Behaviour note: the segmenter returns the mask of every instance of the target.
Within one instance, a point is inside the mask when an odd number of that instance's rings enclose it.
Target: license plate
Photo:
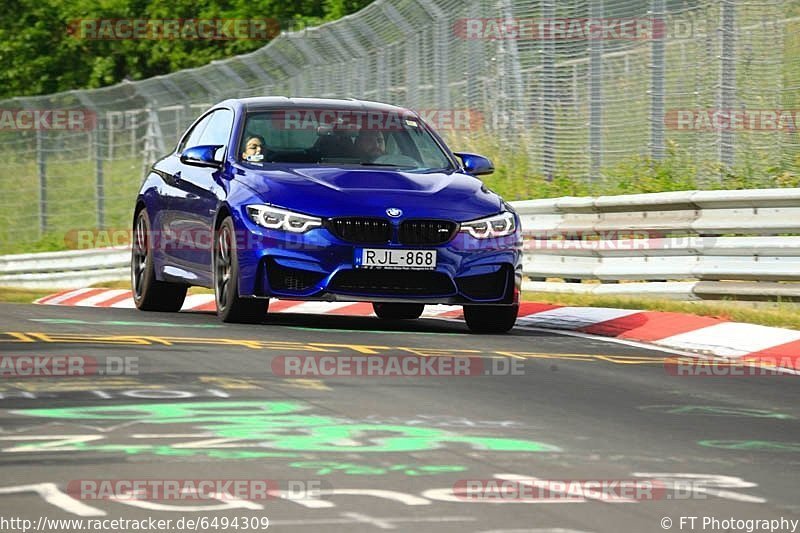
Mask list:
[[[355,260],[355,266],[361,268],[392,269],[403,269],[426,270],[436,268],[437,252],[434,250],[406,250],[384,249],[360,249],[356,251]]]

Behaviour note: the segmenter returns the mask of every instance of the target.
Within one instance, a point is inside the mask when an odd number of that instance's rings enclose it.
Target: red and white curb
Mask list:
[[[727,321],[721,319],[678,313],[606,308],[576,307],[527,302],[522,302],[517,326],[571,331],[629,341],[642,342],[669,349],[771,365],[800,370],[800,331]],[[125,308],[134,308],[130,290],[117,290],[98,288],[86,288],[62,291],[37,300],[36,304],[71,306]],[[352,303],[308,302],[281,300],[271,300],[269,312],[324,314],[356,316],[373,316],[372,305],[366,302]],[[213,294],[188,295],[181,311],[215,311],[215,303]],[[461,306],[427,305],[423,317],[432,318],[462,318]]]

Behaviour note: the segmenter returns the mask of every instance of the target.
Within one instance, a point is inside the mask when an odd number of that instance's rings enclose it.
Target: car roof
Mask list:
[[[227,100],[218,104],[219,106],[228,105],[241,108],[245,111],[252,111],[273,109],[300,108],[331,108],[358,111],[371,111],[405,113],[411,113],[408,109],[384,103],[361,100],[352,98],[344,99],[297,97],[270,96],[266,97],[253,97]]]

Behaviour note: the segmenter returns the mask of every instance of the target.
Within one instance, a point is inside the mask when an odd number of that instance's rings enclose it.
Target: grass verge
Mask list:
[[[22,289],[6,287],[0,287],[0,302],[7,303],[31,303],[35,300],[56,292],[58,290],[34,289]]]

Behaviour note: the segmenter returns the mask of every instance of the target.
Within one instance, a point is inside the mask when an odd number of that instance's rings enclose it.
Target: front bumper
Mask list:
[[[433,304],[517,304],[522,275],[521,258],[522,241],[519,233],[503,238],[480,240],[459,232],[447,243],[434,246],[411,246],[395,243],[363,245],[343,241],[325,228],[317,228],[301,234],[263,228],[240,214],[237,223],[237,251],[240,269],[239,292],[242,297],[273,297],[298,300],[337,301],[403,302]],[[355,255],[360,248],[412,250],[437,250],[437,264],[434,270],[394,270],[355,268]]]

